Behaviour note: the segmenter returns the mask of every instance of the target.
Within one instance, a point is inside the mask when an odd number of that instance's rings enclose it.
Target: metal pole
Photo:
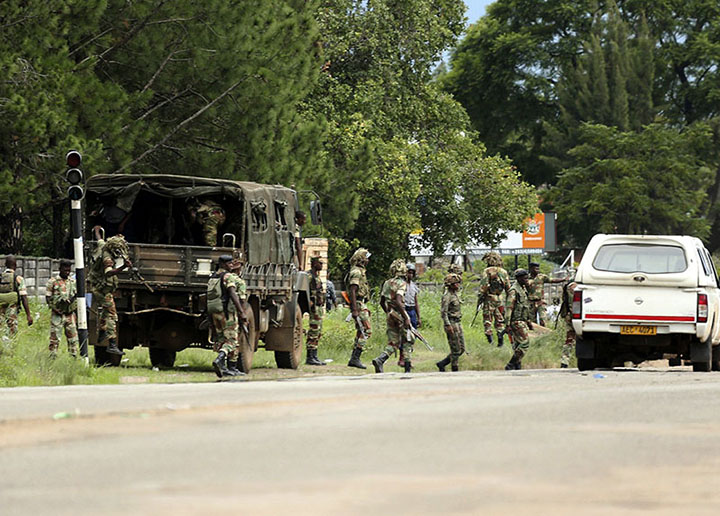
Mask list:
[[[82,234],[82,200],[71,200],[71,219],[73,236],[74,258],[76,273],[77,295],[77,318],[78,336],[80,344],[80,353],[87,363],[88,357],[88,336],[87,317],[86,294],[86,277],[84,261],[84,249]]]

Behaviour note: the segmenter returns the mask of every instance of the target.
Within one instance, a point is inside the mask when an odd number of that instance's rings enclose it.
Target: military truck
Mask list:
[[[148,347],[152,366],[173,367],[177,351],[192,347],[212,349],[210,326],[206,311],[206,285],[220,254],[230,254],[244,262],[242,276],[247,284],[248,305],[248,339],[240,338],[241,350],[238,367],[246,372],[250,370],[254,352],[260,347],[274,351],[277,367],[296,369],[301,360],[304,315],[309,309],[309,275],[298,270],[294,244],[295,224],[294,213],[298,206],[298,192],[282,186],[211,178],[169,175],[96,175],[88,179],[86,187],[86,229],[87,255],[91,257],[97,246],[92,229],[97,224],[103,228],[105,238],[122,233],[128,242],[133,269],[121,272],[115,298],[118,314],[118,344],[121,348]],[[193,220],[192,209],[209,201],[222,207],[226,219],[219,227],[216,246],[208,246],[202,226]],[[96,362],[105,363],[118,359],[106,352],[106,342],[97,342],[97,304],[91,300],[88,322],[89,343],[95,347]],[[314,202],[312,214],[316,215],[319,204]]]

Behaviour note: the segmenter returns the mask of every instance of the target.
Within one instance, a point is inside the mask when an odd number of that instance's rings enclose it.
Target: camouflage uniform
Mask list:
[[[370,321],[371,314],[365,303],[368,300],[370,291],[366,276],[366,270],[364,266],[359,264],[354,264],[351,267],[348,277],[348,285],[357,285],[357,291],[356,304],[358,311],[358,315],[367,339],[371,338],[372,330]],[[367,341],[362,336],[358,327],[354,343],[356,348],[363,349]]]
[[[399,295],[404,298],[406,286],[406,280],[402,277],[396,277],[389,279],[383,284],[381,294],[388,302],[390,309],[387,314],[386,321],[387,326],[386,333],[388,343],[384,352],[391,356],[396,350],[402,350],[405,360],[409,360],[412,350],[412,343],[407,341],[407,333],[404,324],[404,318],[397,309],[395,305],[396,296]]]
[[[14,283],[8,297],[12,299],[12,301],[6,304],[0,304],[0,322],[3,321],[7,324],[10,336],[13,337],[18,333],[18,323],[19,301],[20,296],[26,296],[27,294],[26,285],[23,277],[19,275],[15,275],[15,271],[11,269],[5,269],[4,273],[13,272]]]
[[[106,338],[109,340],[113,339],[117,339],[117,327],[118,317],[116,307],[114,300],[114,293],[117,289],[119,285],[119,280],[117,276],[108,276],[107,274],[115,269],[115,259],[109,249],[105,241],[99,240],[98,245],[102,247],[101,255],[97,259],[101,260],[103,273],[100,278],[94,278],[91,274],[90,279],[94,299],[98,304],[98,328],[100,332],[98,343]]]
[[[511,363],[516,364],[518,368],[529,347],[528,323],[531,312],[530,303],[526,289],[519,281],[515,281],[512,286],[507,297],[506,311],[509,321],[509,332],[511,336],[514,354]]]
[[[492,333],[493,321],[498,335],[501,335],[505,330],[505,324],[504,309],[502,297],[502,293],[508,294],[510,286],[510,281],[508,273],[502,266],[502,261],[500,257],[497,253],[488,253],[485,259],[489,265],[483,272],[481,280],[480,293],[480,297],[483,303],[483,309],[484,331],[490,342],[492,342]]]
[[[64,331],[68,345],[68,350],[71,355],[76,356],[79,344],[76,319],[76,281],[70,278],[55,277],[48,279],[46,295],[51,312],[51,320],[49,344],[50,353],[56,353],[59,347],[62,332]]]
[[[566,338],[562,348],[561,363],[561,367],[569,367],[572,353],[575,347],[576,339],[576,334],[572,324],[572,307],[574,291],[578,283],[572,281],[564,287],[564,299],[561,308],[560,316],[564,318],[567,327]]]
[[[218,228],[226,222],[226,216],[224,211],[221,206],[217,202],[210,200],[204,200],[198,207],[194,209],[194,214],[196,219],[202,227],[203,237],[205,245],[213,247],[217,245]]]
[[[538,275],[529,279],[528,290],[528,296],[531,303],[531,321],[535,322],[538,321],[542,326],[546,326],[547,315],[544,298],[544,284],[550,281],[550,277],[540,272]]]
[[[228,300],[227,305],[226,313],[221,312],[212,314],[212,322],[217,335],[214,346],[216,352],[224,352],[227,356],[228,362],[237,362],[239,355],[239,321],[237,315],[236,308],[232,300]],[[238,298],[242,301],[246,299],[246,284],[239,276],[231,272],[226,272],[223,277],[222,284],[224,293],[227,292],[229,288],[234,287],[236,291]]]
[[[446,287],[442,299],[441,310],[440,315],[445,328],[450,327],[451,331],[446,330],[446,334],[451,354],[450,359],[453,371],[458,369],[459,359],[465,351],[465,346],[463,330],[461,322],[462,315],[461,310],[462,301],[460,299],[458,291]],[[445,281],[446,285],[455,278],[448,277]]]
[[[312,303],[309,318],[309,329],[307,333],[307,337],[306,346],[308,350],[317,349],[320,338],[322,334],[322,324],[325,311],[325,293],[321,279],[314,269],[311,273],[310,286],[310,292],[312,299]]]

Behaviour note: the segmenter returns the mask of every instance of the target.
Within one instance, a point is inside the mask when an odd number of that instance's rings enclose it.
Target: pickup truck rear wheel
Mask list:
[[[254,346],[256,339],[256,330],[254,314],[252,307],[248,304],[248,308],[245,312],[245,316],[248,322],[248,332],[247,337],[241,327],[239,334],[239,343],[240,351],[238,359],[238,369],[245,373],[249,373],[252,367],[254,352]]]
[[[291,369],[297,369],[301,361],[303,342],[302,313],[301,308],[297,302],[295,305],[295,314],[292,337],[293,339],[293,346],[292,351],[275,351],[275,357],[278,368]]]
[[[149,355],[152,366],[155,367],[172,368],[176,359],[176,352],[161,348],[153,347],[149,347]]]
[[[595,369],[596,365],[595,359],[585,358],[577,358],[578,371],[592,370]]]
[[[711,370],[711,363],[710,361],[694,362],[696,361],[692,362],[693,371],[696,372],[707,372]]]

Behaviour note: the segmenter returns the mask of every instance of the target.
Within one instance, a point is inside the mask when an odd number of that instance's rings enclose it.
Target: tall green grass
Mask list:
[[[188,349],[178,353],[175,368],[168,370],[152,370],[147,349],[139,348],[128,350],[120,367],[98,367],[92,364],[92,347],[89,366],[83,360],[70,357],[63,337],[58,355],[52,359],[48,351],[49,323],[50,314],[45,305],[32,303],[31,307],[36,320],[32,327],[27,327],[23,316],[20,317],[20,332],[15,338],[8,338],[6,326],[0,329],[0,386],[68,385],[73,384],[113,384],[125,382],[181,382],[218,381],[210,365],[215,356],[211,351],[200,349]],[[369,367],[363,370],[346,367],[353,345],[355,331],[352,322],[344,322],[349,310],[342,307],[327,314],[318,353],[320,358],[332,360],[326,367],[301,365],[297,371],[278,370],[275,364],[274,353],[260,349],[255,355],[250,379],[282,378],[312,374],[354,375],[374,372],[370,361],[382,352],[386,344],[384,314],[377,303],[371,302],[373,332],[361,360]],[[475,311],[475,290],[469,289],[463,295],[463,323],[466,346],[469,353],[461,357],[460,366],[461,370],[501,370],[513,354],[508,343],[501,349],[486,342],[480,313],[473,328],[470,324]],[[417,341],[412,359],[414,370],[418,372],[437,371],[434,363],[446,356],[449,350],[439,314],[442,291],[423,290],[419,296],[422,319],[421,332],[435,349],[429,352],[422,343]],[[531,340],[530,350],[523,363],[525,368],[542,368],[559,367],[560,354],[566,328],[561,322],[555,331]],[[393,357],[386,364],[385,370],[398,372],[402,370],[396,363],[398,357]]]

